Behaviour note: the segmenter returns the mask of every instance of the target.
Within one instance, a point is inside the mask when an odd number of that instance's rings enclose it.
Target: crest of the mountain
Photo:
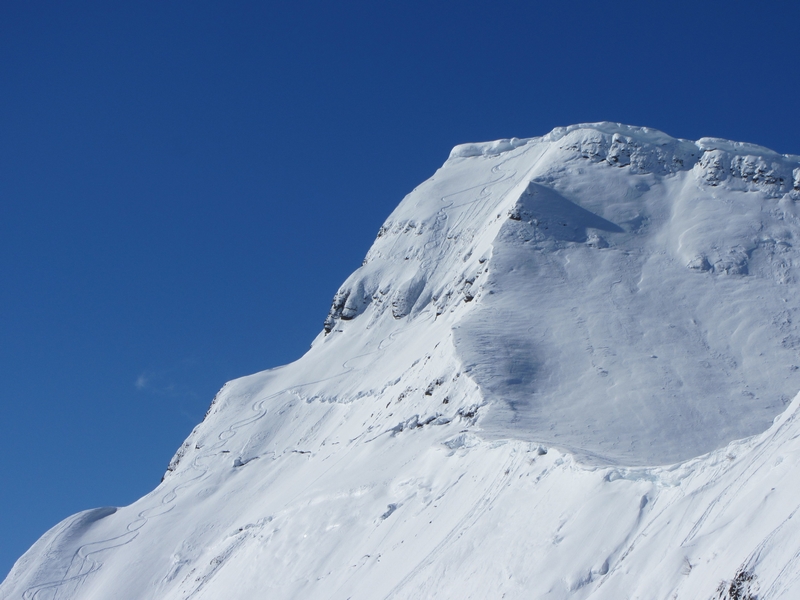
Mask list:
[[[797,281],[797,202],[800,198],[799,157],[783,156],[757,146],[707,138],[694,142],[673,139],[657,131],[605,123],[557,129],[545,137],[458,146],[438,173],[407,196],[383,226],[364,263],[339,289],[325,324],[325,332],[371,326],[383,319],[439,319],[452,312],[458,357],[492,406],[482,424],[484,435],[558,444],[589,459],[641,464],[668,463],[702,454],[733,439],[764,430],[800,387],[800,333],[793,317],[800,305],[791,285]]]

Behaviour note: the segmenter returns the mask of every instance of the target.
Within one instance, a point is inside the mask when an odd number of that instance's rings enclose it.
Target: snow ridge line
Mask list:
[[[355,360],[380,353],[384,354],[387,347],[394,342],[398,331],[394,331],[378,343],[376,349],[347,359],[342,364],[342,372],[326,378],[302,383],[289,386],[278,392],[274,393],[259,402],[263,403],[286,392],[295,393],[299,388],[341,377],[363,368],[348,364]],[[350,440],[347,448],[338,459],[283,504],[283,508],[287,507],[328,473],[348,457],[358,441],[367,435],[368,431],[363,431],[360,435]],[[220,561],[214,565],[210,571],[205,573],[194,588],[185,596],[186,600],[196,597],[214,577],[225,561]],[[242,540],[226,549],[225,554],[227,559],[235,552]],[[243,424],[252,423],[264,416],[263,414],[257,417],[238,422]],[[221,447],[218,443],[214,447]]]
[[[250,409],[257,414],[235,422],[217,435],[218,441],[192,460],[190,468],[198,472],[195,476],[177,485],[163,495],[160,504],[140,511],[134,520],[128,523],[125,532],[116,536],[83,544],[76,551],[63,577],[27,588],[22,595],[22,600],[37,600],[42,591],[56,589],[52,600],[56,600],[67,585],[71,585],[73,591],[83,583],[87,577],[101,568],[104,562],[95,560],[92,555],[126,545],[133,541],[150,519],[164,515],[175,508],[174,502],[178,497],[178,491],[207,476],[210,467],[205,467],[200,463],[213,455],[237,434],[238,430],[261,419],[267,414],[268,410],[264,407],[265,403],[285,393],[307,386],[344,376],[358,369],[358,367],[347,364],[357,359],[383,352],[390,346],[398,332],[395,331],[379,343],[377,349],[345,360],[342,364],[343,371],[330,377],[288,386],[254,402]],[[171,505],[165,510],[156,514],[151,513],[167,505]],[[108,544],[89,551],[87,549],[102,544]],[[61,535],[70,530],[68,526]],[[199,592],[199,587],[191,595]]]
[[[201,460],[209,457],[235,435],[237,430],[262,418],[267,414],[264,404],[269,400],[285,392],[288,388],[256,401],[251,408],[258,414],[234,423],[218,435],[218,441],[203,454],[195,457],[190,468],[200,471],[197,475],[177,485],[163,495],[159,505],[142,510],[137,514],[136,518],[127,524],[125,533],[105,539],[83,544],[76,550],[64,576],[60,579],[32,586],[25,590],[22,595],[22,600],[36,600],[42,591],[56,589],[53,600],[57,599],[61,590],[68,584],[75,584],[73,590],[80,586],[87,577],[102,567],[102,561],[93,559],[92,555],[126,545],[134,540],[150,519],[164,515],[175,508],[174,502],[178,497],[178,492],[206,475],[210,469],[199,464]],[[171,504],[164,512],[152,514],[155,510]],[[86,551],[96,545],[104,545],[99,548]],[[68,527],[62,534],[66,533]]]

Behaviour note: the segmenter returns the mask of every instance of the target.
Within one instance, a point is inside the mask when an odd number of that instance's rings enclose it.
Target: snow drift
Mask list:
[[[228,383],[171,462],[161,486],[129,507],[88,510],[54,527],[23,556],[0,587],[0,598],[111,598],[599,598],[793,598],[800,574],[800,532],[792,518],[798,507],[800,380],[796,238],[799,232],[800,158],[719,139],[678,140],[654,130],[601,122],[556,129],[545,137],[456,146],[444,166],[406,197],[383,225],[363,264],[337,291],[323,329],[307,354],[295,363]]]

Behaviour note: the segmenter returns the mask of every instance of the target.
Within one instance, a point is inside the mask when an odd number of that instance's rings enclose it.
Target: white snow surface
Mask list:
[[[338,290],[324,328],[306,355],[291,364],[227,383],[171,462],[161,486],[129,507],[94,509],[75,515],[51,529],[18,561],[0,588],[0,599],[273,599],[563,598],[590,599],[798,598],[800,577],[800,426],[800,332],[797,327],[800,158],[748,144],[705,138],[693,143],[647,128],[600,122],[561,128],[541,137],[456,146],[444,166],[406,197],[383,225],[363,264]]]

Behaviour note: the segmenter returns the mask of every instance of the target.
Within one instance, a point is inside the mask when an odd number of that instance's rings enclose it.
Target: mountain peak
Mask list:
[[[745,144],[707,138],[694,142],[672,138],[656,130],[598,122],[556,129],[541,137],[459,145],[436,173],[405,197],[384,223],[363,263],[337,291],[323,329],[306,355],[289,365],[228,382],[173,459],[160,487],[129,507],[88,510],[54,527],[23,557],[0,588],[2,598],[252,598],[309,598],[534,597],[583,598],[724,596],[723,580],[752,591],[759,584],[765,598],[790,597],[798,571],[797,476],[800,373],[800,255],[797,247],[800,158]]]
[[[363,264],[338,290],[324,328],[327,334],[404,319],[445,320],[454,328],[457,355],[492,407],[483,423],[484,434],[560,445],[587,459],[635,464],[666,463],[686,459],[766,428],[800,386],[795,345],[782,341],[800,334],[784,315],[799,308],[786,286],[797,280],[795,251],[798,159],[747,144],[708,139],[694,142],[672,138],[657,130],[607,123],[561,127],[542,137],[457,146],[437,174],[410,193],[384,223]]]

